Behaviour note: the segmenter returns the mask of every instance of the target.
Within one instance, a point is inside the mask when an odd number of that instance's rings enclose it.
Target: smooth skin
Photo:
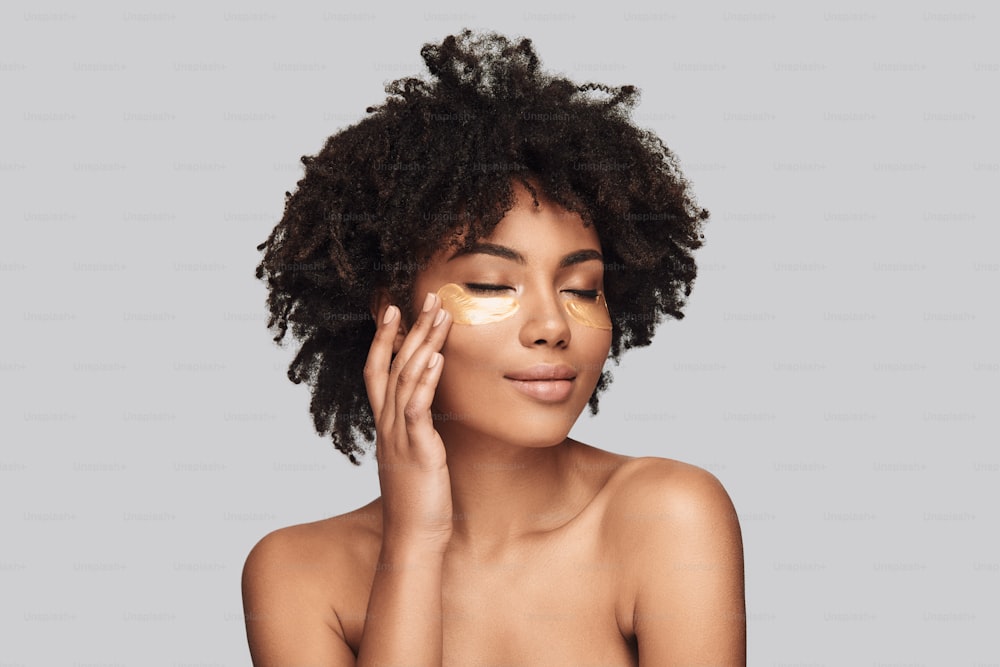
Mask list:
[[[543,196],[536,210],[526,190],[516,185],[516,202],[479,252],[459,255],[443,249],[416,278],[415,294],[427,295],[415,313],[400,313],[383,294],[375,295],[373,311],[379,323],[363,375],[376,422],[376,449],[381,497],[351,513],[270,533],[253,548],[244,567],[243,592],[250,648],[255,667],[376,665],[643,665],[745,665],[746,641],[742,539],[733,505],[717,478],[700,468],[662,457],[628,457],[604,451],[566,437],[597,382],[610,346],[610,332],[582,325],[566,315],[561,299],[583,299],[588,291],[603,289],[603,265],[596,231]],[[491,286],[494,294],[516,294],[521,305],[513,318],[479,326],[454,324],[434,292],[448,282]],[[559,364],[576,370],[568,399],[546,402],[520,392],[508,375],[539,364]],[[669,446],[669,434],[651,434],[644,446],[660,452]]]

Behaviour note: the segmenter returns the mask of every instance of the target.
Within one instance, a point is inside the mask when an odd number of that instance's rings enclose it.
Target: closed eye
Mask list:
[[[596,300],[599,296],[601,294],[599,290],[563,290],[566,292],[587,299],[592,300]]]
[[[465,283],[465,287],[471,292],[484,294],[501,292],[514,289],[513,287],[493,284],[471,283]],[[599,290],[563,290],[563,292],[574,295],[583,299],[592,300],[597,300],[601,293]]]
[[[465,286],[469,291],[480,293],[494,293],[508,290],[514,288],[507,286],[490,284],[470,283],[466,283]]]

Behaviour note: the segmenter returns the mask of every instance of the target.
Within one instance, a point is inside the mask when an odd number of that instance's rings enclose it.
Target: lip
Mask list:
[[[573,390],[573,379],[539,380],[521,380],[510,378],[505,378],[511,381],[515,389],[531,397],[544,402],[561,402],[566,400],[571,394]]]
[[[565,365],[555,365],[541,364],[525,369],[506,373],[504,377],[511,380],[528,382],[533,381],[543,381],[574,380],[577,374],[573,368]]]
[[[545,402],[559,402],[564,401],[572,394],[574,381],[577,375],[574,369],[565,365],[557,365],[541,364],[522,370],[509,372],[503,377],[512,382],[515,389],[524,394],[538,400]]]

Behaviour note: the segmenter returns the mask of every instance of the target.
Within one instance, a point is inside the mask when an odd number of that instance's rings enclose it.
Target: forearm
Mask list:
[[[358,650],[357,667],[440,667],[442,660],[442,575],[444,554],[443,550],[408,546],[383,546],[372,585],[362,638]]]

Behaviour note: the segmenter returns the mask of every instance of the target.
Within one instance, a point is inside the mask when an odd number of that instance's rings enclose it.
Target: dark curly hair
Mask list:
[[[613,323],[610,357],[615,363],[628,348],[648,345],[663,314],[679,319],[697,273],[692,251],[702,245],[701,227],[709,212],[697,206],[673,154],[654,133],[635,127],[628,116],[639,95],[636,87],[581,84],[542,72],[531,41],[466,30],[420,50],[432,78],[402,78],[387,84],[385,103],[368,108],[366,117],[329,138],[317,156],[302,156],[305,172],[294,194],[286,193],[284,216],[258,250],[267,250],[255,273],[268,287],[269,328],[280,345],[289,327],[302,344],[287,372],[292,383],[308,382],[312,389],[311,411],[318,434],[330,433],[334,446],[357,465],[358,435],[370,442],[374,437],[374,422],[361,374],[375,330],[370,308],[375,290],[384,289],[405,314],[411,311],[414,274],[443,246],[468,246],[489,233],[514,204],[513,181],[524,184],[538,207],[538,190],[597,229],[605,261],[605,292]],[[610,372],[604,371],[588,404],[596,415],[599,394],[611,381]]]

